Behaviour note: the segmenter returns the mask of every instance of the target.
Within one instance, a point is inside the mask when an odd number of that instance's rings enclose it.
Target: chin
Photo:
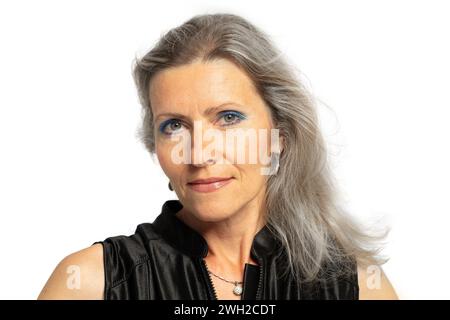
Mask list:
[[[198,220],[205,222],[219,222],[231,217],[234,213],[236,211],[228,207],[226,202],[216,201],[211,203],[207,202],[203,202],[202,204],[197,203],[192,206],[194,212],[193,213]]]

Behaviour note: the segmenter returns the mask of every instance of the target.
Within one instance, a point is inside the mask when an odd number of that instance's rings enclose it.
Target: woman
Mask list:
[[[326,160],[326,154],[313,100],[264,33],[242,18],[231,14],[198,15],[163,36],[151,51],[135,63],[134,75],[143,110],[142,140],[151,154],[155,154],[179,200],[167,200],[155,222],[140,224],[133,235],[111,237],[66,257],[56,268],[40,294],[41,299],[396,299],[396,293],[379,265],[382,261],[376,255],[377,250],[367,247],[375,238],[364,234],[337,204],[337,192]],[[259,155],[258,161],[236,161],[233,151],[250,156]],[[228,134],[236,133],[237,145],[229,144]],[[226,139],[226,151],[221,148]],[[207,143],[212,137],[215,143]]]

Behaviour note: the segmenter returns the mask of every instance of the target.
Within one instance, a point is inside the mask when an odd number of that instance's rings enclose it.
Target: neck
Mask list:
[[[217,274],[221,274],[231,276],[237,279],[242,278],[244,267],[246,263],[257,264],[250,255],[251,248],[255,235],[265,226],[265,207],[261,205],[263,203],[259,197],[255,197],[231,216],[221,222],[206,223],[195,218],[195,215],[189,213],[184,208],[177,213],[177,216],[184,222],[203,236],[208,245],[208,254],[205,259],[211,271]]]

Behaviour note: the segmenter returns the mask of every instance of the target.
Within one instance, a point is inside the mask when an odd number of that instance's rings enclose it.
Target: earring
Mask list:
[[[279,166],[280,153],[278,152],[273,152],[271,155],[271,173],[275,175],[278,173],[279,168],[280,164]]]
[[[260,168],[260,171],[262,175],[276,175],[279,169],[280,165],[279,161],[280,157],[280,153],[278,152],[271,152],[271,163],[269,168],[266,167]]]
[[[169,181],[168,186],[169,190],[173,191],[174,190],[170,182]]]

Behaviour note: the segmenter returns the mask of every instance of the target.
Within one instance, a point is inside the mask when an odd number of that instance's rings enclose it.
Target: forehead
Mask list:
[[[173,109],[180,105],[185,107],[194,105],[199,107],[204,106],[205,108],[213,105],[222,103],[229,100],[243,104],[250,104],[259,98],[252,81],[247,74],[233,63],[224,59],[208,62],[195,62],[191,64],[166,69],[155,75],[150,83],[149,94],[154,114],[159,110]]]

